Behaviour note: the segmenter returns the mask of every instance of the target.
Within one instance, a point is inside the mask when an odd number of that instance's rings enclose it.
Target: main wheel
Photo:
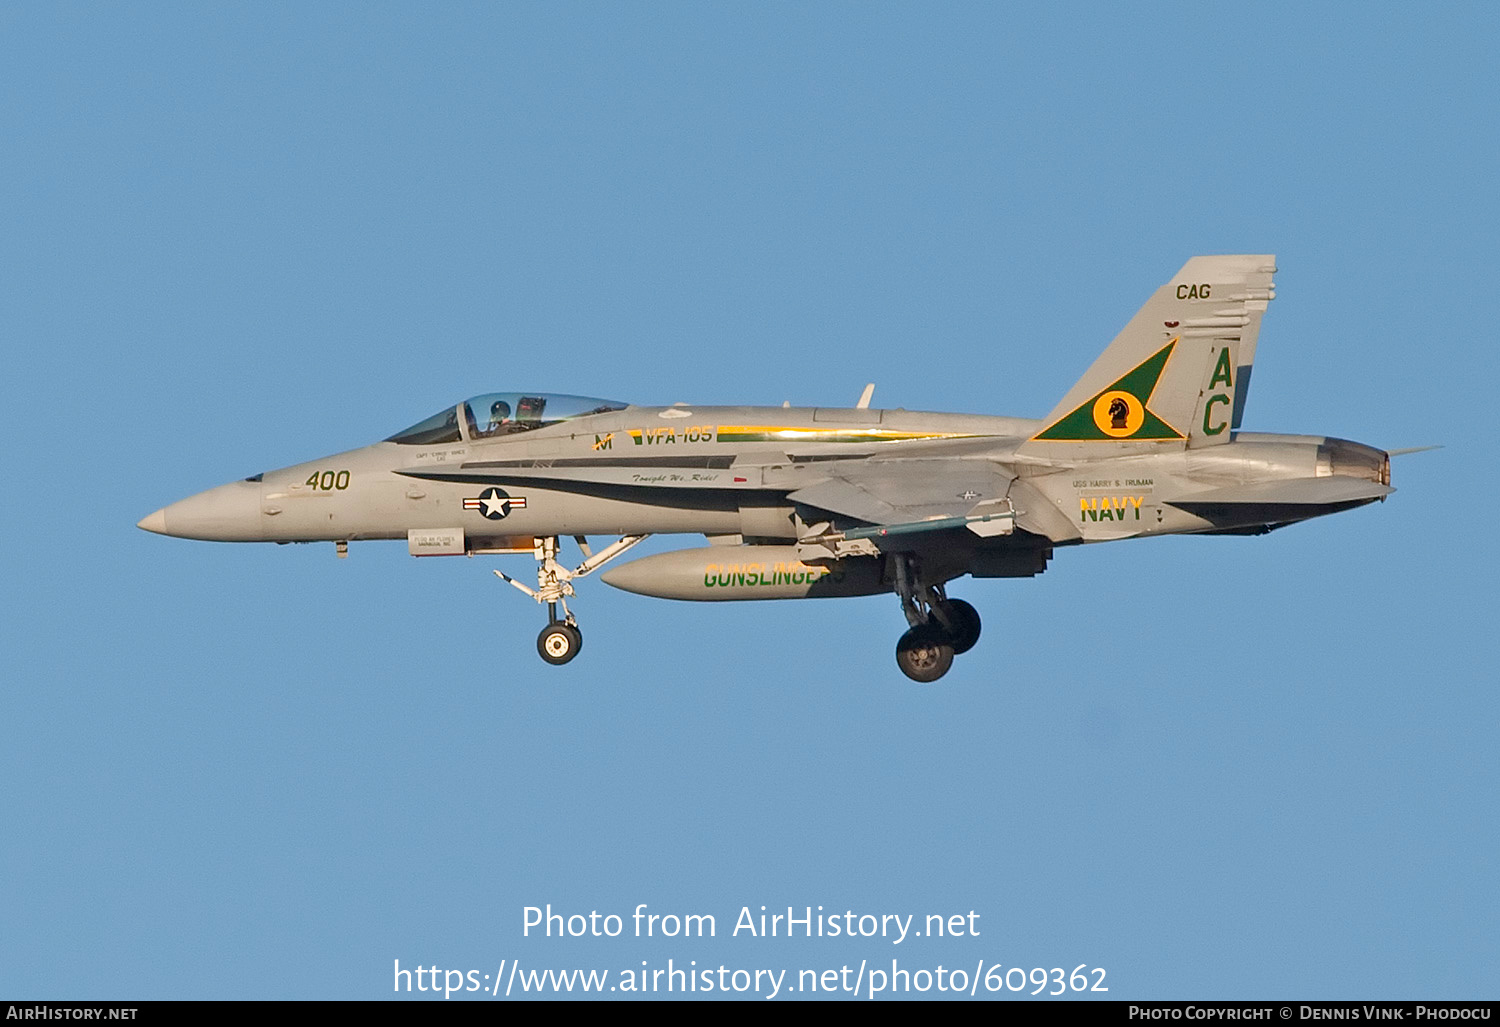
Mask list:
[[[936,604],[953,625],[953,632],[947,637],[955,655],[964,653],[972,649],[979,639],[981,631],[981,621],[979,613],[971,604],[959,599],[949,599]]]
[[[954,650],[941,628],[933,622],[915,626],[902,635],[897,644],[896,657],[898,665],[903,673],[912,680],[925,683],[940,679],[950,669],[954,656]]]
[[[565,664],[574,658],[581,649],[582,641],[581,631],[566,623],[552,623],[547,626],[538,637],[537,645],[538,651],[543,660],[554,665]]]

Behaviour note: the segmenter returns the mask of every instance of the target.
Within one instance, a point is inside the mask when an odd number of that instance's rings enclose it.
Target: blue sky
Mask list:
[[[1494,598],[1496,260],[1500,19],[1491,5],[1054,6],[936,5],[47,5],[0,11],[0,276],[10,488],[0,728],[0,993],[18,998],[379,998],[391,995],[393,962],[455,969],[680,966],[825,970],[845,965],[1105,967],[1111,998],[1493,998],[1500,992]],[[584,654],[562,669],[536,659],[540,613],[488,573],[493,560],[412,561],[401,544],[277,547],[183,542],[137,531],[144,513],[219,482],[371,442],[471,393],[533,389],[659,402],[850,404],[873,379],[876,405],[1041,417],[1151,292],[1192,253],[1277,253],[1279,294],[1265,321],[1245,427],[1446,449],[1398,459],[1391,501],[1256,539],[1177,538],[1063,551],[1039,580],[954,583],[985,615],[984,639],[938,686],[912,686],[891,659],[903,623],[894,599],[693,606],[583,586]],[[978,938],[760,940],[728,935],[741,906],[884,914],[980,913]],[[524,906],[714,914],[719,936],[693,941],[523,938]]]

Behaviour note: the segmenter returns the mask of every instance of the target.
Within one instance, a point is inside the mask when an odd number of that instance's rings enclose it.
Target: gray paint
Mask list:
[[[614,568],[604,580],[627,590],[684,599],[800,598],[890,591],[896,568],[937,603],[944,583],[960,576],[1026,576],[1042,572],[1054,547],[1173,533],[1249,534],[1386,498],[1390,491],[1388,454],[1369,446],[1320,436],[1238,433],[1262,313],[1271,297],[1274,257],[1195,257],[1154,295],[1045,419],[1033,419],[895,409],[677,406],[614,409],[485,439],[455,423],[451,442],[415,445],[386,441],[212,488],[142,518],[140,528],[165,535],[212,540],[294,542],[402,539],[417,553],[513,551],[555,536],[695,534],[742,542],[660,555]],[[776,565],[800,565],[817,552],[837,559],[816,582],[777,578]],[[704,585],[712,567],[770,565],[770,577],[712,586]],[[1144,366],[1157,375],[1122,404],[1118,420],[1103,405]],[[1148,413],[1166,428],[1155,439],[1127,425]],[[551,600],[559,604],[571,591],[572,576],[553,574]]]

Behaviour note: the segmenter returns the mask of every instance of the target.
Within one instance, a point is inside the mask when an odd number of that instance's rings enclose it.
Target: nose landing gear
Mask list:
[[[537,639],[538,654],[549,664],[562,665],[572,660],[582,648],[582,635],[575,618],[567,606],[566,597],[575,595],[572,582],[593,572],[649,536],[644,534],[623,537],[597,553],[590,551],[586,538],[574,536],[585,557],[583,563],[570,571],[557,561],[559,539],[555,535],[536,539],[534,555],[538,563],[538,584],[535,590],[496,569],[495,575],[530,596],[536,601],[548,604],[549,622]],[[560,621],[557,615],[560,607],[563,616]]]

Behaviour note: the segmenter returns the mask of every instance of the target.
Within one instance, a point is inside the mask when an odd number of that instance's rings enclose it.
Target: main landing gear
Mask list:
[[[585,537],[575,535],[575,540],[584,554],[584,562],[570,571],[557,561],[559,540],[556,536],[537,538],[533,553],[538,563],[538,585],[534,590],[497,569],[493,573],[538,602],[548,604],[549,622],[538,637],[537,646],[540,657],[549,664],[560,665],[571,661],[582,649],[582,635],[574,616],[567,606],[566,597],[575,595],[572,582],[591,573],[649,536],[643,534],[623,537],[597,553],[592,553]],[[560,608],[562,619],[557,616]]]
[[[967,652],[978,642],[982,622],[976,609],[964,600],[947,598],[943,585],[918,585],[909,556],[897,553],[894,557],[897,593],[910,627],[897,642],[896,660],[903,673],[913,680],[926,683],[939,679],[950,669],[954,656]]]

